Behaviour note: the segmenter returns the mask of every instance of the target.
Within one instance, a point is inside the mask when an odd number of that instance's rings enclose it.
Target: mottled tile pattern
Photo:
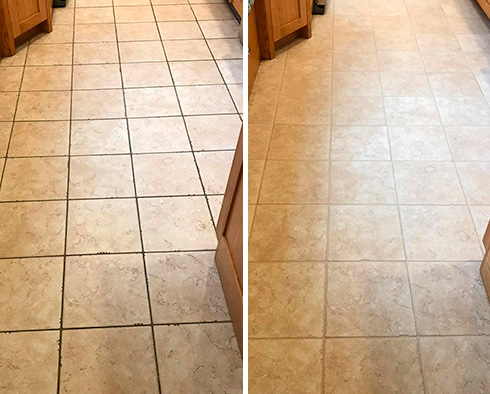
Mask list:
[[[209,1],[169,0],[67,0],[67,7],[53,9],[53,32],[41,33],[17,48],[17,54],[0,60],[0,393],[106,393],[214,392],[242,393],[242,362],[215,261],[217,223],[242,122],[243,106],[242,45],[238,39],[239,23],[224,0]]]
[[[387,394],[490,393],[489,364],[490,306],[479,270],[483,253],[482,237],[490,219],[490,31],[477,2],[469,0],[331,0],[324,16],[313,15],[311,39],[299,38],[280,48],[274,60],[262,60],[249,103],[249,271],[250,391],[256,393],[278,393]]]

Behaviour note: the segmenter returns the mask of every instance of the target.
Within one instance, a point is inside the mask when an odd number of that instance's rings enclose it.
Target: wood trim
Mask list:
[[[490,1],[488,0],[477,0],[480,6],[487,16],[488,17],[490,18]]]
[[[12,56],[16,54],[16,49],[14,39],[14,34],[12,29],[10,11],[6,0],[0,0],[0,54],[3,56]]]
[[[249,81],[248,91],[249,97],[252,92],[253,87],[259,68],[261,58],[260,57],[260,47],[258,35],[257,30],[257,26],[255,10],[255,5],[254,5],[249,15],[248,26],[249,26],[248,35],[248,43],[250,52],[248,55],[248,83]]]
[[[271,13],[271,0],[256,0],[254,4],[255,9],[256,13],[257,29],[260,48],[260,57],[263,59],[273,59],[275,56],[275,46],[274,39],[272,18]]]

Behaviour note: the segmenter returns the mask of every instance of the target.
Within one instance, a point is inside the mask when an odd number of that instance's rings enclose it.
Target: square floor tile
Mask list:
[[[120,23],[118,22],[116,26],[117,32],[117,37],[119,42],[130,41],[159,41],[160,38],[157,26],[155,23]]]
[[[96,90],[74,91],[72,101],[72,119],[83,120],[111,118],[125,118],[125,110],[122,90],[118,89],[116,90]]]
[[[207,41],[213,55],[215,59],[219,60],[222,59],[242,59],[243,55],[243,46],[238,38],[233,39],[211,39]]]
[[[329,260],[375,260],[401,260],[405,259],[398,211],[395,206],[339,206],[330,207],[329,244]],[[378,225],[383,222],[383,226]]]
[[[190,5],[186,4],[181,5],[176,4],[172,5],[168,5],[158,6],[154,7],[154,11],[156,16],[156,21],[194,21],[195,18]]]
[[[169,117],[165,118],[152,118],[130,119],[129,122],[132,149],[133,153],[167,152],[178,151],[191,151],[190,146],[183,120],[181,117]]]
[[[431,89],[425,72],[409,72],[396,71],[392,72],[381,72],[381,79],[384,96],[428,96],[432,95]]]
[[[121,65],[125,88],[142,87],[155,87],[172,86],[172,80],[167,63],[159,62],[152,63],[130,63]]]
[[[75,16],[75,24],[87,24],[110,23],[114,23],[114,11],[109,7],[95,7],[91,8],[87,7],[88,8],[83,8],[77,9]]]
[[[234,151],[217,151],[215,152],[197,152],[195,155],[206,193],[211,194],[224,194],[227,186],[234,155]]]
[[[147,327],[136,327],[132,328],[116,328],[66,331],[63,335],[62,352],[61,357],[63,361],[60,378],[60,393],[91,393],[98,390],[102,387],[109,387],[118,393],[151,394],[158,394],[158,385],[151,328]]]
[[[64,288],[65,286],[64,298],[63,323],[64,327],[85,327],[117,325],[148,324],[150,320],[144,269],[143,260],[141,254],[130,254],[128,255],[110,255],[75,257],[68,257],[66,263]]]
[[[159,154],[137,155],[133,157],[136,185],[138,196],[159,196],[182,195],[202,194],[203,192],[196,166],[192,153],[170,153],[166,154]]]
[[[71,96],[70,92],[62,91],[64,92],[21,92],[20,95],[15,120],[29,121],[40,120],[69,120],[70,116],[70,102]]]
[[[249,394],[260,394],[265,392],[314,393],[322,393],[322,366],[320,360],[322,360],[322,339],[282,339],[256,340],[250,339],[249,344]]]
[[[257,124],[249,123],[248,138],[248,156],[249,160],[265,159],[267,157],[269,148],[269,142],[270,142],[273,125],[271,124]]]
[[[249,159],[248,164],[248,204],[257,204],[258,200],[259,192],[262,180],[265,164],[265,160],[253,160]]]
[[[174,198],[153,198],[139,199],[140,213],[142,226],[145,251],[176,251],[193,250],[214,249],[217,242],[215,232],[207,205],[204,197],[176,197]]]
[[[266,164],[260,192],[260,203],[267,203],[271,204],[278,203],[321,203],[326,204],[328,201],[328,180],[329,166],[327,161],[296,161],[288,160],[274,161],[268,160]]]
[[[199,21],[204,20],[214,20],[233,19],[234,16],[230,8],[227,4],[193,4],[192,8],[196,16]]]
[[[350,50],[333,50],[333,67],[334,71],[372,71],[370,72],[378,71],[378,61],[376,57],[376,52],[373,50],[369,50],[365,51],[361,49],[361,50],[352,52],[354,51]]]
[[[196,85],[219,84],[223,84],[223,79],[214,61],[186,61],[184,62],[172,62],[169,64],[172,71],[172,75],[176,85]]]
[[[401,206],[402,223],[408,259],[413,260],[443,261],[466,260],[482,260],[482,254],[479,243],[468,208],[460,206]]]
[[[153,318],[155,323],[207,322],[229,320],[229,314],[215,262],[213,252],[197,252],[193,253],[186,253],[150,254],[146,255],[146,260]]]
[[[325,96],[330,97],[332,86],[332,79],[330,74],[321,77],[316,74],[313,74],[310,70],[306,70],[287,68],[283,74],[274,70],[264,69],[259,69],[257,89],[254,83],[254,92],[259,93],[277,94],[280,90],[280,94],[292,97],[299,95],[303,96],[310,95]],[[341,79],[337,74],[351,74],[349,73],[335,73],[337,77],[334,77],[334,83],[336,83],[336,89],[345,92],[352,91],[354,87],[348,85],[345,80]],[[367,90],[372,89],[372,83],[366,82],[366,86],[363,87]],[[344,86],[338,87],[339,83]]]
[[[238,37],[239,25],[235,20],[210,20],[206,21],[200,20],[199,24],[206,39],[221,38],[234,38]]]
[[[488,52],[490,49],[490,47],[487,41],[487,34],[456,34],[457,40],[462,49],[464,53],[479,52]]]
[[[155,21],[153,13],[151,6],[135,6],[120,6],[114,8],[116,23],[127,23],[136,22],[140,23],[147,22],[153,22]]]
[[[216,324],[161,326],[155,328],[155,335],[160,377],[165,386],[170,392],[190,392],[197,387],[206,392],[217,392],[222,391],[232,393],[238,393],[242,391],[242,362],[231,323],[216,323]]]
[[[119,65],[115,64],[107,64],[103,65],[77,65],[73,67],[73,90],[90,89],[116,89],[122,87],[121,76]]]
[[[249,334],[251,338],[258,337],[320,337],[323,331],[324,307],[324,289],[325,267],[323,263],[305,263],[252,263],[249,267],[249,281],[250,285],[249,302],[249,324],[250,330]]]
[[[450,33],[420,33],[416,35],[419,48],[422,52],[449,51],[456,51],[460,50],[460,46],[454,35]]]
[[[479,163],[469,162],[464,163],[456,163],[457,170],[461,179],[462,185],[469,203],[469,204],[480,205],[490,204],[490,185],[488,181],[488,177],[490,173],[490,163],[486,162]]]
[[[471,214],[473,218],[479,239],[483,240],[484,235],[490,221],[490,205],[488,206],[470,206]]]
[[[0,121],[11,121],[14,119],[14,115],[16,110],[17,100],[20,93],[8,92],[0,92]]]
[[[445,128],[446,133],[451,149],[454,160],[469,161],[490,161],[490,127],[486,126],[450,126]]]
[[[23,76],[23,67],[0,67],[0,92],[17,91],[19,90]]]
[[[328,160],[329,156],[330,134],[330,127],[321,125],[282,125],[276,124],[273,131],[268,154],[269,159],[274,160],[293,160],[297,159],[314,160]],[[249,141],[249,158],[252,151],[252,145]],[[263,138],[269,138],[268,133],[263,133]],[[249,138],[253,126],[249,125]]]
[[[166,87],[164,88],[127,89],[125,91],[125,96],[127,111],[129,117],[169,116],[180,115],[180,110],[174,88],[170,87]]]
[[[249,101],[249,116],[250,128],[254,124],[270,124],[274,123],[279,96],[270,94],[257,94],[251,93]]]
[[[101,120],[73,121],[71,127],[71,155],[113,154],[124,153],[129,153],[128,131],[126,121],[122,120]]]
[[[257,207],[256,214],[249,244],[249,255],[250,261],[324,261],[326,257],[327,211],[327,206],[276,205],[261,205]]]
[[[161,35],[163,41],[170,40],[178,40],[199,39],[203,38],[199,25],[196,21],[192,20],[193,21],[179,21],[173,22],[171,21],[158,23],[158,25]]]
[[[113,200],[69,201],[67,244],[67,254],[134,252],[141,251],[140,233],[137,216],[136,203],[134,199]]]
[[[324,98],[321,106],[312,106],[311,102],[318,96],[312,95],[296,94],[294,95],[281,95],[280,94],[275,118],[275,122],[281,124],[298,124],[321,125],[326,125],[330,124],[331,116],[331,101],[328,96]]]
[[[119,63],[118,47],[116,43],[86,43],[82,44],[74,44],[74,64],[96,64]]]
[[[407,271],[404,263],[384,262],[363,262],[359,263],[329,263],[327,303],[327,336],[380,336],[415,335],[415,326]]]
[[[361,125],[365,126],[372,125],[385,125],[386,123],[383,102],[382,98],[377,96],[369,97],[357,96],[359,97],[342,97],[338,96],[333,98],[332,108],[333,124],[338,125]],[[311,106],[311,102],[307,104]]]
[[[370,96],[381,95],[381,90],[379,74],[376,72],[362,72],[358,71],[356,72],[350,71],[352,72],[333,72],[333,94],[343,96]]]
[[[449,148],[443,128],[439,126],[390,126],[388,129],[391,147],[391,152],[393,160],[426,161],[452,161],[451,152]]]
[[[332,129],[331,156],[331,160],[390,160],[390,152],[388,140],[388,135],[386,127],[343,127],[337,126]]]
[[[52,157],[48,158],[30,158],[8,159],[6,163],[6,167],[0,192],[0,200],[5,201],[38,200],[53,199],[61,199],[66,198],[67,190],[68,162],[68,158],[58,157]]]
[[[55,392],[57,388],[58,360],[59,356],[59,347],[58,343],[60,334],[57,330],[53,332],[26,332],[20,333],[0,334],[0,347],[2,350],[2,360],[0,364],[0,375],[2,378],[2,390],[9,393],[21,392],[27,394],[33,394],[43,392]]]
[[[116,42],[116,32],[115,25],[111,23],[112,24],[83,24],[75,25],[75,42],[78,43],[101,42]]]
[[[490,308],[484,285],[479,270],[480,262],[436,263],[424,263],[410,263],[409,267],[413,292],[414,306],[416,317],[418,333],[422,335],[467,335],[486,334],[490,333]]]
[[[121,63],[128,63],[153,62],[162,62],[166,60],[164,51],[162,45],[160,41],[142,41],[140,42],[119,42],[119,47]]]
[[[325,393],[331,394],[343,391],[352,394],[364,394],[367,387],[374,393],[392,393],[396,392],[403,393],[420,394],[424,393],[423,379],[418,354],[416,338],[351,338],[343,339],[327,339],[325,346]]]
[[[164,41],[164,45],[167,57],[169,61],[177,61],[200,60],[205,60],[212,59],[212,56],[210,52],[207,44],[205,40],[177,40],[175,41]]]
[[[26,67],[24,74],[22,85],[22,91],[40,91],[67,90],[71,90],[72,82],[72,71],[71,66],[42,66],[36,67],[30,66],[32,67]]]
[[[375,162],[360,161],[356,162],[331,162],[331,180],[330,203],[373,204],[396,204],[396,197],[394,180],[392,166],[390,162]]]
[[[490,109],[485,99],[476,97],[437,97],[436,100],[443,124],[446,125],[462,125],[466,126],[479,125],[490,125]]]
[[[27,66],[36,66],[59,65],[71,65],[72,61],[72,44],[49,44],[45,45],[34,45],[29,47],[26,63]]]
[[[14,157],[19,156],[39,156],[64,155],[68,155],[69,135],[69,121],[61,121],[59,122],[18,122],[14,124],[13,132],[8,155]],[[46,144],[46,141],[50,141],[50,144]]]
[[[34,36],[30,41],[30,45],[35,46],[41,44],[54,44],[73,43],[73,31],[74,29],[72,25],[59,25],[49,33],[47,32],[41,32]]]
[[[5,331],[12,330],[23,330],[36,329],[59,328],[61,312],[63,258],[47,258],[43,259],[2,260],[2,269],[0,273],[0,280],[3,284],[0,290],[0,329]]]
[[[450,394],[467,393],[477,393],[487,388],[490,384],[490,378],[487,372],[490,361],[490,337],[484,337],[472,336],[470,337],[428,337],[420,338],[420,349],[425,378],[427,386],[430,392]]]
[[[19,66],[17,67],[22,67],[25,65],[27,54],[28,43],[24,43],[24,44],[19,45],[16,49],[17,52],[15,56],[9,57],[3,57],[2,60],[2,66],[14,67]]]
[[[469,72],[470,68],[464,54],[460,51],[456,51],[448,52],[446,51],[442,52],[436,51],[438,52],[423,52],[422,55],[425,66],[427,72],[439,72],[437,73],[446,72]]]
[[[96,198],[119,197],[130,197],[134,196],[134,189],[132,167],[131,159],[129,155],[119,155],[115,156],[96,156],[72,157],[70,161],[70,175],[69,198]]]
[[[382,72],[394,72],[398,71],[403,72],[424,72],[424,65],[419,51],[378,51],[377,54],[377,58],[379,63],[379,67]]]
[[[384,100],[388,125],[438,125],[441,123],[433,97],[385,97]]]
[[[225,85],[218,85],[216,86],[198,86],[178,87],[177,91],[179,99],[184,115],[202,115],[219,114],[236,113],[236,109]]]
[[[238,138],[242,123],[241,118],[237,115],[215,115],[213,116],[194,116],[186,117],[186,123],[192,143],[194,151],[208,150],[235,149],[237,145]]]
[[[376,47],[378,50],[389,51],[409,51],[418,50],[417,41],[415,36],[411,30],[396,30],[390,31],[386,30],[382,31],[375,31],[375,37]]]
[[[0,157],[5,157],[7,153],[7,150],[11,136],[12,126],[12,122],[0,122]]]
[[[454,72],[450,73],[438,72],[434,72],[428,74],[434,96],[447,97],[455,97],[459,96],[470,97],[481,97],[482,93],[474,75],[470,72]]]
[[[0,228],[0,257],[6,257],[42,256],[61,255],[64,249],[66,207],[66,202],[25,202],[23,203],[14,203],[0,204],[0,223],[4,224]]]
[[[398,196],[398,200],[400,204],[465,204],[466,202],[454,164],[449,162],[395,162],[394,165]]]

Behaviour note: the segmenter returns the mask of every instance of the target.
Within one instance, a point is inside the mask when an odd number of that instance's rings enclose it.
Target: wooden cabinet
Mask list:
[[[233,324],[239,347],[241,352],[243,351],[243,134],[241,131],[238,143],[220,214],[217,227],[218,241],[218,245],[215,258],[230,314]]]
[[[483,10],[490,19],[490,0],[477,0]]]
[[[298,37],[311,37],[311,28],[312,0],[256,0],[255,5],[256,12],[257,28],[261,51],[261,57],[264,59],[270,59],[274,58],[276,48]]]
[[[255,10],[255,6],[253,6],[249,15],[248,26],[248,43],[249,47],[248,60],[248,75],[249,83],[248,92],[250,97],[258,71],[261,59],[260,50],[257,27],[256,22]]]
[[[15,45],[29,38],[34,34],[40,31],[50,32],[52,29],[52,17],[51,12],[52,4],[52,0],[0,0],[0,52],[7,56],[15,54]]]
[[[239,15],[243,18],[243,0],[229,0],[230,3],[234,8]]]

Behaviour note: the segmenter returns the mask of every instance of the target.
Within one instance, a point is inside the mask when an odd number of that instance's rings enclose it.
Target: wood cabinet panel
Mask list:
[[[307,22],[307,0],[293,0],[279,1],[275,0],[271,2],[271,10],[273,27],[274,37],[274,41],[278,41],[290,34],[306,26]]]
[[[48,15],[47,14],[48,10],[46,4],[48,0],[8,0],[7,3],[9,8],[11,19],[12,28],[15,38],[47,20]]]
[[[477,0],[483,10],[490,19],[490,0]]]

